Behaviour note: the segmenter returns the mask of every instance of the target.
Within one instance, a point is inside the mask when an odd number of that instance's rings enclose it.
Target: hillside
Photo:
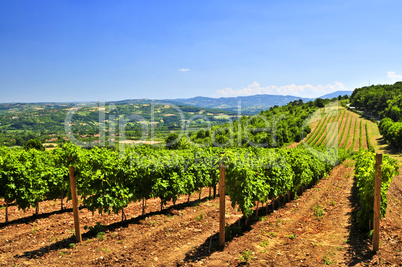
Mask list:
[[[126,101],[99,103],[24,103],[0,104],[0,144],[8,146],[21,146],[28,140],[32,138],[38,138],[44,143],[61,143],[67,140],[65,125],[66,121],[75,138],[92,145],[99,141],[99,135],[101,126],[105,129],[106,140],[112,141],[117,138],[120,128],[124,126],[126,138],[130,140],[137,140],[142,138],[142,134],[151,135],[151,123],[154,127],[154,132],[157,140],[164,139],[172,131],[180,131],[183,120],[185,126],[191,117],[197,116],[189,127],[206,127],[209,122],[212,126],[221,124],[237,117],[237,113],[216,109],[201,108],[180,104],[176,106],[163,103],[156,103],[150,100],[128,100]],[[68,115],[69,113],[72,120],[68,121]]]
[[[215,108],[237,112],[238,110],[238,106],[241,105],[242,114],[257,114],[262,110],[266,110],[276,105],[281,106],[285,105],[296,100],[303,100],[303,102],[314,101],[317,98],[306,98],[288,95],[276,95],[260,94],[258,95],[247,96],[229,97],[213,98],[200,96],[186,99],[182,98],[176,99],[169,99],[163,100],[168,102],[170,101],[182,103],[188,105],[209,108]],[[331,99],[335,97],[347,95],[351,95],[353,91],[338,91],[319,97],[323,99]]]
[[[377,142],[373,137],[373,125],[376,126],[373,122],[362,118],[361,116],[342,107],[334,107],[327,109],[322,109],[310,118],[312,125],[312,131],[303,142],[307,145],[313,147],[336,147],[345,149],[351,151],[357,151],[362,148],[367,150],[371,147],[374,147]]]
[[[302,133],[301,127],[304,121],[312,112],[330,102],[329,99],[318,99],[304,103],[302,100],[296,100],[282,106],[275,106],[260,112],[257,117],[246,116],[242,113],[233,112],[220,109],[213,109],[184,105],[179,103],[175,104],[143,99],[141,100],[127,100],[102,103],[62,103],[6,104],[0,105],[0,111],[3,115],[0,119],[0,144],[8,146],[20,146],[26,143],[29,139],[37,138],[48,146],[53,146],[75,138],[85,146],[103,145],[119,141],[130,142],[150,141],[150,137],[153,133],[157,141],[165,140],[169,134],[173,132],[186,133],[191,141],[200,144],[209,144],[215,146],[226,144],[230,146],[246,146],[251,142],[260,146],[271,147],[280,147],[284,144],[300,140]],[[243,134],[234,139],[233,133],[239,125]],[[275,124],[276,132],[270,129]],[[239,115],[243,117],[238,121]],[[304,129],[308,133],[310,129]],[[257,128],[261,130],[252,129]]]
[[[351,97],[351,106],[363,111],[367,114],[377,119],[382,119],[379,126],[381,134],[383,134],[386,141],[388,141],[395,149],[402,149],[402,135],[400,134],[402,130],[402,82],[397,82],[392,85],[374,85],[367,87],[357,88],[353,93]]]
[[[237,112],[239,105],[240,105],[242,114],[258,114],[261,110],[265,110],[276,105],[279,106],[285,105],[293,101],[302,99],[305,102],[307,102],[315,99],[297,97],[295,96],[269,95],[261,95],[230,97],[213,98],[207,97],[197,97],[185,99],[176,99],[164,100],[167,101],[171,101],[193,106],[209,108],[215,108]]]
[[[335,98],[339,96],[340,94],[341,96],[348,95],[348,96],[352,95],[353,91],[337,91],[335,92],[321,96],[320,98],[327,99],[325,98],[330,99]]]
[[[280,107],[292,103],[308,102],[312,99],[291,96],[265,95],[250,96],[227,98],[216,98],[198,97],[187,99],[153,100],[147,99],[132,99],[99,103],[77,103],[73,102],[59,103],[8,103],[0,104],[0,144],[8,146],[22,146],[28,139],[36,138],[52,146],[67,140],[65,123],[68,113],[72,119],[67,123],[70,128],[69,132],[73,133],[76,139],[92,146],[96,143],[100,127],[105,127],[105,133],[109,141],[117,139],[111,134],[118,134],[118,127],[116,118],[130,118],[125,129],[127,138],[133,140],[144,139],[140,133],[144,133],[144,125],[146,125],[146,133],[151,133],[151,119],[156,139],[160,140],[166,138],[171,131],[181,131],[181,126],[201,129],[209,125],[212,126],[235,120],[240,115],[259,114],[262,110],[266,111],[273,107]],[[116,123],[114,133],[109,131],[113,124],[109,118],[113,118]],[[194,119],[194,125],[185,125],[181,122],[189,123],[190,117]],[[346,92],[340,91],[332,94],[342,94]],[[105,118],[104,123],[100,123],[101,118]]]

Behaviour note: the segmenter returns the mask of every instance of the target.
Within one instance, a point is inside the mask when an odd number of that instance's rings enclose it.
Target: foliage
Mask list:
[[[165,141],[166,143],[166,148],[173,149],[178,148],[179,136],[177,133],[170,133],[166,139]]]
[[[368,87],[364,87],[355,89],[350,98],[351,106],[368,111],[372,114],[381,118],[387,117],[392,119],[395,121],[400,121],[402,118],[401,105],[402,97],[402,82],[397,82],[393,85],[373,85]]]
[[[70,199],[68,172],[71,167],[77,182],[77,191],[86,207],[93,212],[106,213],[122,211],[129,203],[157,197],[163,205],[170,201],[175,202],[181,196],[198,192],[205,187],[216,187],[219,175],[219,162],[226,166],[227,193],[231,197],[233,207],[237,204],[244,215],[250,216],[256,201],[265,202],[269,199],[284,195],[290,192],[296,192],[299,188],[316,182],[323,177],[339,162],[345,158],[345,153],[334,149],[317,151],[317,156],[305,149],[271,149],[250,147],[226,149],[225,154],[220,158],[221,149],[212,147],[174,150],[162,149],[155,149],[145,146],[120,151],[94,147],[90,150],[86,150],[67,142],[62,148],[49,151],[0,149],[0,197],[10,202],[15,200],[18,208],[25,209],[35,205],[46,199],[50,200],[67,195]]]
[[[359,191],[358,195],[360,200],[361,209],[357,215],[357,220],[361,228],[368,230],[369,222],[373,220],[374,194],[375,166],[376,165],[375,154],[361,149],[358,154],[356,154],[355,178]],[[388,155],[384,155],[383,158],[381,172],[382,177],[381,182],[381,207],[380,212],[381,218],[385,217],[387,206],[387,194],[388,188],[394,176],[398,175],[399,173],[398,161],[389,157]]]
[[[384,138],[397,148],[402,148],[402,86],[402,82],[398,82],[393,85],[375,85],[368,87],[359,88],[354,91],[351,97],[351,105],[359,109],[361,109],[373,115],[382,119],[379,126],[380,131]]]
[[[285,194],[290,191],[296,192],[302,187],[316,182],[323,177],[338,163],[344,160],[347,155],[340,149],[338,154],[336,149],[332,149],[319,153],[315,156],[307,150],[303,149],[289,149],[283,150],[279,149],[271,150],[253,148],[246,150],[245,149],[231,150],[227,151],[222,159],[226,166],[226,186],[228,195],[231,197],[233,208],[236,204],[245,216],[250,216],[253,212],[252,208],[255,206],[256,201],[264,202]]]
[[[40,140],[36,139],[30,139],[24,146],[24,148],[25,150],[34,149],[41,151],[44,151],[45,149]]]
[[[244,116],[235,121],[229,120],[229,122],[222,125],[212,127],[210,136],[204,135],[205,130],[201,129],[197,132],[190,135],[190,139],[194,142],[200,144],[208,144],[212,146],[223,147],[247,147],[252,146],[273,148],[277,147],[281,147],[285,144],[294,142],[298,142],[310,133],[311,129],[309,125],[305,125],[305,120],[314,112],[319,108],[331,102],[329,99],[319,99],[305,103],[301,100],[296,100],[284,106],[274,106],[253,116]]]

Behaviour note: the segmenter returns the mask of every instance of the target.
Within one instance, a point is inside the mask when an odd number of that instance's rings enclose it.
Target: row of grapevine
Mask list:
[[[355,122],[354,126],[351,127],[354,127],[354,131],[352,132],[353,136],[352,142],[349,148],[348,149],[349,151],[353,151],[354,149],[355,139],[356,141],[357,129],[356,131],[358,122],[359,121],[357,117],[355,120]]]
[[[345,159],[346,154],[343,150],[333,149],[314,155],[305,149],[297,148],[298,149],[276,150],[261,150],[251,151],[235,155],[232,151],[225,153],[226,161],[225,160],[227,174],[226,179],[227,191],[231,199],[233,208],[237,204],[242,212],[245,216],[250,216],[257,201],[260,202],[266,202],[271,199],[284,195],[290,191],[294,193],[300,188],[315,183],[323,177],[338,163]]]
[[[354,175],[359,191],[358,195],[360,200],[361,209],[357,215],[357,220],[361,228],[370,230],[369,225],[373,218],[374,196],[375,163],[376,165],[375,153],[364,150],[360,150],[356,157],[355,173]],[[381,172],[382,172],[381,195],[381,206],[380,215],[382,219],[385,216],[387,207],[387,192],[393,177],[399,174],[398,165],[398,161],[389,157],[388,155],[384,155],[383,158]]]
[[[178,150],[152,149],[148,147],[129,149],[122,153],[104,148],[82,149],[71,144],[65,144],[63,148],[50,151],[0,149],[0,198],[4,198],[7,204],[13,202],[21,209],[38,207],[40,201],[71,197],[69,190],[68,167],[74,167],[78,193],[81,197],[83,203],[90,211],[102,213],[121,212],[131,202],[160,197],[162,206],[170,200],[174,203],[181,195],[189,195],[206,187],[216,187],[219,175],[220,152],[218,148]],[[228,193],[234,204],[238,204],[245,215],[249,215],[255,201],[265,201],[283,195],[289,191],[295,192],[301,187],[317,181],[327,173],[344,155],[333,150],[323,153],[317,158],[305,149],[270,149],[258,148],[238,149],[225,149],[224,161],[227,166],[227,181]]]
[[[312,147],[317,147],[322,149],[326,147],[338,147],[342,149],[346,149],[349,151],[356,151],[360,149],[367,149],[371,151],[375,151],[373,147],[370,143],[368,128],[368,125],[364,121],[354,114],[345,110],[340,110],[337,114],[333,111],[330,111],[323,116],[317,124],[313,132],[305,139],[304,143]]]
[[[339,138],[340,130],[341,130],[343,125],[346,123],[345,120],[345,115],[349,112],[343,111],[342,110],[342,114],[340,120],[339,119],[340,124],[335,124],[335,129],[332,131],[331,136],[328,140],[327,145],[328,147],[332,147],[335,145],[337,148],[338,146]]]
[[[319,128],[317,132],[317,136],[314,138],[310,144],[313,146],[318,145],[319,141],[323,139],[321,138],[324,138],[324,135],[327,129],[326,127],[328,123],[330,123],[334,118],[334,114],[333,116],[332,112],[329,112],[326,116],[324,121],[320,128]]]
[[[348,131],[347,129],[347,134],[345,140],[344,139],[343,143],[340,148],[342,149],[346,149],[347,144],[350,137],[352,126],[353,122],[355,118],[356,117],[352,114],[350,117],[348,126],[347,127]]]
[[[116,213],[123,210],[130,202],[157,197],[161,199],[162,205],[171,200],[175,202],[178,197],[185,194],[191,194],[205,187],[214,187],[217,183],[219,174],[218,170],[219,160],[217,148],[172,151],[163,149],[157,150],[149,148],[143,148],[126,150],[124,154],[104,148],[94,148],[90,150],[85,150],[71,144],[65,144],[62,149],[56,149],[51,151],[23,150],[13,150],[2,148],[0,152],[0,198],[4,198],[7,204],[15,201],[18,208],[24,210],[31,207],[38,207],[40,201],[63,198],[67,195],[70,199],[68,169],[69,165],[74,167],[77,181],[77,190],[83,202],[89,210],[101,213],[112,211]]]
[[[338,121],[341,117],[342,116],[342,112],[340,112],[334,119],[332,123],[330,125],[327,125],[327,131],[325,132],[320,144],[319,147],[325,147],[329,146],[330,141],[335,134],[337,133],[338,129]],[[328,127],[329,126],[329,129]]]
[[[339,112],[336,116],[333,116],[328,129],[328,123],[327,126],[327,130],[323,132],[322,137],[318,143],[316,143],[316,146],[321,147],[325,147],[330,138],[334,133],[337,130],[338,120],[342,113],[343,112]]]
[[[36,212],[38,212],[39,206],[39,202],[45,199],[53,199],[67,194],[68,186],[68,169],[62,165],[63,154],[61,150],[55,150],[52,152],[40,152],[34,149],[28,151],[20,150],[12,150],[1,148],[0,151],[0,197],[5,199],[6,204],[10,203],[14,201],[19,208],[24,210],[31,207],[37,207]]]
[[[331,112],[327,113],[325,118],[323,121],[323,123],[317,133],[317,135],[315,139],[310,143],[313,146],[315,146],[323,137],[327,129],[327,124],[331,122],[334,118],[334,113],[333,111],[329,111]]]
[[[371,152],[375,152],[375,150],[373,146],[371,144],[369,136],[368,123],[365,124],[366,132],[366,138],[368,150]]]
[[[349,115],[352,113],[346,112],[346,117],[344,122],[343,125],[342,131],[340,137],[338,139],[337,145],[340,147],[343,141],[343,137],[344,137],[346,131],[349,131],[349,129],[347,126],[348,126],[348,122],[351,120],[351,116]],[[348,130],[346,130],[347,128]]]
[[[320,133],[322,128],[326,123],[325,123],[328,118],[328,116],[324,116],[324,118],[321,118],[314,131],[312,134],[308,135],[305,141],[309,144],[315,143],[317,136],[319,136],[318,134]]]
[[[360,131],[359,146],[359,150],[363,149],[363,120],[360,120]]]

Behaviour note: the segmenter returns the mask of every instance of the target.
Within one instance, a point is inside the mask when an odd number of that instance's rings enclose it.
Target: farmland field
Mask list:
[[[67,202],[65,210],[60,211],[60,202],[51,200],[40,203],[40,213],[36,217],[32,215],[36,210],[30,209],[26,212],[19,211],[15,205],[8,207],[10,223],[4,223],[5,210],[4,201],[0,200],[2,207],[0,211],[0,264],[5,266],[16,265],[50,265],[63,266],[67,265],[160,266],[234,266],[244,264],[255,266],[312,266],[329,264],[336,265],[377,264],[399,265],[402,257],[402,205],[402,175],[395,177],[388,192],[388,208],[386,217],[381,221],[381,254],[375,256],[371,250],[371,243],[365,234],[359,231],[353,218],[358,210],[357,190],[353,178],[355,161],[347,158],[343,163],[333,168],[330,174],[308,188],[295,199],[288,202],[280,197],[259,205],[258,218],[253,214],[247,227],[242,213],[231,207],[230,197],[226,195],[226,207],[227,237],[225,246],[222,250],[218,244],[219,218],[219,198],[209,199],[210,190],[204,188],[201,195],[181,196],[174,205],[170,200],[160,211],[160,200],[156,198],[147,200],[143,216],[141,202],[130,203],[124,210],[127,220],[122,222],[120,214],[94,214],[84,207],[79,210],[84,241],[76,244],[73,237],[74,232],[72,202]],[[375,124],[362,118],[357,114],[341,108],[338,112],[328,111],[312,124],[312,131],[306,138],[306,143],[312,146],[335,146],[352,150],[368,147],[366,139],[366,123],[369,131],[369,142],[378,152],[387,151]]]

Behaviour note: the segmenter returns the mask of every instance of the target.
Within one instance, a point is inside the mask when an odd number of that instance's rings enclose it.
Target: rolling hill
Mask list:
[[[296,96],[286,95],[278,95],[258,94],[260,95],[215,98],[198,96],[193,98],[166,99],[162,101],[168,102],[179,103],[194,106],[206,108],[211,108],[227,110],[233,112],[237,112],[240,104],[242,114],[251,114],[249,115],[258,114],[262,110],[266,110],[276,105],[279,106],[285,105],[293,101],[301,99],[304,102],[315,100],[317,98],[305,98]],[[331,99],[340,95],[351,95],[354,91],[338,91],[319,97],[325,99]]]

